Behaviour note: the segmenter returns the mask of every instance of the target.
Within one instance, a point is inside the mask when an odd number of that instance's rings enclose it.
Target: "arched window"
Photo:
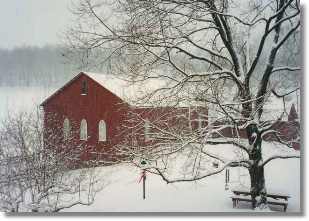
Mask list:
[[[71,129],[69,119],[67,118],[65,118],[63,124],[63,136],[64,140],[68,140],[69,138]]]
[[[150,121],[147,119],[146,118],[144,125],[144,133],[146,143],[148,141],[150,141]]]
[[[88,93],[88,88],[87,81],[85,80],[83,80],[81,86],[81,95],[87,95]]]
[[[87,121],[84,119],[82,119],[80,126],[80,140],[87,140]]]
[[[106,131],[107,131],[106,128],[106,124],[104,120],[101,120],[99,123],[99,129],[98,127],[99,131],[99,141],[105,141],[107,140]]]

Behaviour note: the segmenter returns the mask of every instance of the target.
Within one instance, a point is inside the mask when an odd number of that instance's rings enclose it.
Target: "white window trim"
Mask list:
[[[86,119],[82,119],[80,125],[80,140],[87,141],[88,137],[87,124],[87,123]]]
[[[102,142],[107,141],[107,126],[105,121],[104,120],[100,120],[98,126],[98,141]]]
[[[68,140],[71,132],[71,127],[70,122],[68,118],[65,118],[63,124],[63,138],[64,140]]]

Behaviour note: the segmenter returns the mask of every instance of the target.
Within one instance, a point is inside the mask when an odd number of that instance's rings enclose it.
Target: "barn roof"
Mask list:
[[[150,93],[168,84],[168,82],[162,80],[156,79],[151,78],[140,81],[136,81],[134,82],[128,79],[125,79],[125,76],[118,76],[110,74],[95,73],[89,72],[82,72],[87,76],[92,79],[111,92],[126,102],[133,105],[140,105],[140,104],[153,106],[148,99],[144,97]]]
[[[142,88],[137,85],[132,85],[129,81],[114,75],[110,75],[98,73],[86,72],[82,72],[86,75],[114,94],[123,100],[128,102],[131,99],[135,98],[137,94],[143,93],[142,92]]]
[[[50,99],[58,94],[82,75],[86,75],[87,76],[120,98],[125,102],[130,103],[137,100],[145,94],[148,90],[152,90],[159,86],[161,83],[155,80],[150,80],[147,82],[137,83],[133,83],[118,76],[99,73],[85,72],[81,72],[68,82],[62,87],[56,91],[50,96],[41,103],[41,106],[44,106]]]

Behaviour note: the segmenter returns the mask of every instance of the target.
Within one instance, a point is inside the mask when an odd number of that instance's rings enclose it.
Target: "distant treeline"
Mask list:
[[[72,75],[76,74],[76,65],[66,61],[63,54],[64,48],[53,46],[46,46],[44,47],[22,47],[9,50],[5,49],[0,49],[0,86],[56,86],[66,81],[72,77]]]
[[[85,57],[83,54],[79,54],[78,50],[74,51],[73,55],[67,56],[68,52],[64,47],[56,46],[35,47],[26,46],[7,50],[9,49],[0,49],[0,87],[3,86],[58,86],[62,85],[81,70],[97,72],[110,72],[112,68],[113,64],[109,63],[102,63],[110,52],[106,49],[98,49]],[[294,41],[292,38],[285,48],[280,49],[285,51],[277,57],[276,62],[278,66],[289,66],[294,67],[301,66],[300,42]],[[271,77],[278,83],[283,84],[283,88],[284,88],[292,84],[296,86],[299,84],[301,73],[300,71],[294,72],[286,72],[280,75],[275,74]],[[191,67],[187,67],[197,72],[203,73],[206,68],[196,63]],[[264,66],[262,64],[255,74],[256,79],[260,78]],[[267,55],[262,54],[260,64],[265,63]],[[178,61],[175,62],[183,63],[182,58],[180,56]],[[256,84],[252,81],[252,85]]]

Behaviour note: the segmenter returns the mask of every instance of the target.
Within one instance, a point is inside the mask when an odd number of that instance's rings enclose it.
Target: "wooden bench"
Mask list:
[[[232,196],[231,199],[232,197],[233,204],[233,208],[235,208],[238,204],[238,202],[242,201],[247,202],[251,202],[252,204],[252,199],[236,196]],[[268,204],[273,205],[278,205],[283,206],[284,211],[285,213],[287,208],[288,202],[282,201],[281,201],[267,201]]]
[[[252,199],[235,196],[230,197],[232,198],[233,206],[234,209],[237,205],[239,201],[252,202]]]
[[[271,205],[276,205],[283,206],[284,211],[286,211],[288,204],[288,199],[291,196],[279,194],[267,193],[267,198],[272,198],[267,200],[267,203]],[[237,205],[239,201],[251,202],[252,204],[251,193],[252,192],[240,190],[234,190],[232,191],[235,195],[231,197],[233,202],[233,207],[234,209]]]
[[[287,201],[290,196],[286,195],[280,194],[267,193],[267,197],[275,199],[283,199]],[[232,192],[236,195],[238,195],[251,196],[251,192],[247,191],[237,190],[232,190]]]
[[[278,205],[283,206],[284,210],[285,213],[288,205],[288,202],[286,201],[267,201],[268,204],[274,205]]]

